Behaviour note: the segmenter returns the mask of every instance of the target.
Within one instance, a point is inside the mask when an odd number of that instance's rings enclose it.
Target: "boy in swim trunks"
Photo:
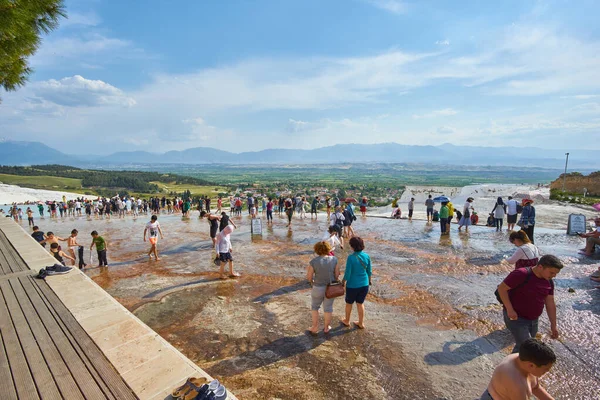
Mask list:
[[[76,255],[75,251],[81,246],[77,241],[78,230],[74,229],[73,229],[70,236],[67,239],[67,243],[69,251],[69,253],[72,259],[72,265],[75,266],[75,261]],[[81,262],[83,261],[81,259],[80,261],[80,265],[86,266],[86,264]]]
[[[150,261],[152,258],[152,254],[154,254],[156,261],[159,261],[157,246],[158,236],[159,233],[162,240],[164,237],[162,231],[158,222],[157,221],[157,216],[152,214],[150,222],[147,223],[144,232],[144,243],[146,240],[146,234],[149,233],[148,238],[150,242],[151,246],[150,251],[149,249],[148,254]]]

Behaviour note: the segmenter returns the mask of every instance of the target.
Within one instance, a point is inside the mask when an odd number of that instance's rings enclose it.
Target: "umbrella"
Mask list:
[[[432,199],[434,200],[432,201],[437,202],[448,202],[451,200],[446,196],[439,196]]]
[[[351,203],[356,202],[358,201],[354,198],[350,197],[343,199],[343,202],[347,203]]]
[[[595,210],[600,211],[600,203],[597,203],[592,206]]]

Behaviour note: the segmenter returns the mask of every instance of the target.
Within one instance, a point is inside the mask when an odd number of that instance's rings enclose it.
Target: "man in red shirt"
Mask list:
[[[544,255],[539,260],[538,265],[532,268],[519,268],[510,273],[498,288],[498,292],[504,306],[503,313],[506,326],[514,337],[516,343],[512,353],[518,353],[520,345],[526,340],[537,335],[538,328],[538,320],[545,307],[551,326],[551,338],[556,339],[559,335],[556,318],[556,307],[554,299],[554,285],[552,280],[560,271],[563,267],[562,262],[556,257],[552,255]]]

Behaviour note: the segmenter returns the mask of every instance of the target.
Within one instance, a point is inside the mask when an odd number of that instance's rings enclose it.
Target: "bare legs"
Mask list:
[[[309,329],[310,333],[317,334],[319,326],[319,314],[318,310],[312,310],[311,313],[312,321],[312,325]],[[330,312],[324,312],[324,333],[328,333],[331,329],[332,313]]]
[[[358,315],[358,321],[353,322],[358,328],[363,329],[365,328],[364,323],[364,313],[365,309],[363,304],[356,303]],[[352,309],[352,304],[346,303],[345,312],[345,318],[339,322],[346,326],[350,326],[350,320]]]
[[[232,278],[238,277],[241,275],[239,274],[234,272],[233,267],[233,263],[230,259],[230,261],[228,261],[229,265],[229,277]],[[220,266],[220,279],[227,279],[227,277],[225,274],[225,262],[221,261]]]
[[[76,264],[76,260],[75,262],[76,257],[75,253],[73,249],[69,248],[69,252],[71,256],[74,259],[71,261],[72,265],[73,266],[77,265]]]
[[[154,254],[156,260],[158,261],[161,259],[158,257],[158,253],[156,244],[152,244],[150,249],[148,253],[149,259],[152,259],[152,254]]]

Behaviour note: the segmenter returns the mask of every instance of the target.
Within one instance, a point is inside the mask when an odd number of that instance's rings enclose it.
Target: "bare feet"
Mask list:
[[[227,276],[223,275],[221,275],[220,274],[219,279],[224,280],[228,279],[227,278]]]
[[[580,251],[577,253],[587,256],[592,256],[593,254],[594,253],[589,253],[585,251]]]
[[[359,324],[359,322],[358,321],[354,321],[353,323],[357,328],[361,329],[365,329],[364,323],[363,325]]]
[[[308,327],[308,332],[312,334],[313,335],[317,335],[318,333],[318,328],[316,328],[310,327],[309,329]]]
[[[229,276],[229,278],[235,278],[240,276],[240,274],[238,273],[231,273]]]
[[[340,323],[343,325],[347,327],[350,327],[350,325],[349,321],[348,321],[344,319],[340,320]]]
[[[326,326],[328,327],[325,327],[323,332],[326,334],[328,334],[330,332],[331,328],[331,326]]]
[[[156,256],[156,261],[160,261],[161,259],[157,257]]]

